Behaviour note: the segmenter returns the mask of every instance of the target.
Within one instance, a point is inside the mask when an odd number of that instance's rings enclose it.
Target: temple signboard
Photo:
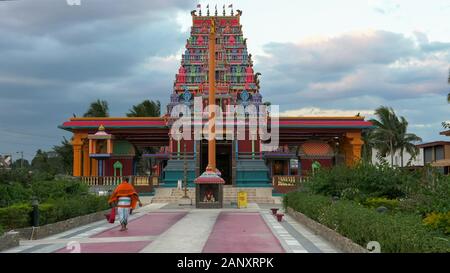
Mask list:
[[[273,176],[272,178],[273,186],[276,192],[281,193],[286,193],[297,190],[301,183],[301,182],[305,179],[300,176],[296,175],[281,175],[277,176]]]

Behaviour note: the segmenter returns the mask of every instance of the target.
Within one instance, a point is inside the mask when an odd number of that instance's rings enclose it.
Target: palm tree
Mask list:
[[[161,109],[161,105],[160,101],[155,101],[145,100],[139,104],[132,106],[132,107],[126,115],[129,117],[159,117],[160,115]]]
[[[422,139],[416,135],[412,133],[407,133],[407,128],[408,124],[407,120],[403,117],[401,117],[399,126],[398,135],[397,145],[400,150],[401,163],[401,167],[403,167],[404,166],[403,161],[403,152],[405,149],[407,153],[411,155],[412,158],[415,158],[419,152],[419,147],[418,149],[414,143],[416,143],[422,141]]]
[[[374,119],[370,120],[376,127],[371,134],[371,138],[373,142],[374,147],[377,148],[382,156],[390,155],[391,159],[391,166],[393,166],[393,158],[396,151],[400,149],[401,165],[403,168],[403,151],[406,151],[413,157],[417,156],[418,150],[414,143],[423,140],[413,133],[407,133],[408,121],[403,117],[397,117],[393,109],[383,106],[381,106],[374,111],[379,120]]]
[[[449,103],[450,101],[450,93],[448,93],[447,100]],[[450,68],[449,70],[448,82],[450,85]]]
[[[87,112],[84,115],[84,117],[109,117],[109,107],[107,101],[97,99],[97,101],[91,103],[89,108]]]
[[[375,110],[375,114],[379,120],[373,119],[370,120],[375,127],[371,135],[373,141],[374,147],[378,149],[380,154],[384,156],[390,153],[391,159],[391,166],[393,166],[393,157],[395,153],[396,149],[396,133],[398,122],[394,112],[392,108],[381,106]]]
[[[371,131],[364,131],[362,135],[362,139],[364,143],[362,147],[362,156],[364,161],[367,162],[371,162],[372,154],[372,149],[375,148],[375,140],[373,136],[373,132]]]

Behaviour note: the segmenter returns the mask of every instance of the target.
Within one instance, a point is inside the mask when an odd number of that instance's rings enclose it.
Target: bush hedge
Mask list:
[[[372,208],[385,207],[391,210],[394,210],[398,208],[399,204],[399,200],[395,199],[389,199],[381,197],[375,197],[373,198],[369,198],[364,201],[363,204],[368,207]]]
[[[449,237],[441,233],[429,231],[422,223],[422,219],[419,215],[408,213],[380,213],[373,209],[365,207],[353,201],[347,200],[334,201],[329,197],[319,195],[315,195],[304,192],[294,192],[287,194],[284,198],[283,203],[285,207],[289,207],[306,215],[307,216],[349,238],[362,246],[366,246],[369,241],[377,241],[380,243],[382,252],[450,252],[450,246]]]
[[[450,177],[441,174],[431,167],[427,167],[413,172],[399,168],[392,168],[386,165],[374,165],[362,163],[352,167],[339,166],[329,169],[323,168],[313,175],[303,186],[304,190],[316,194],[339,197],[343,199],[353,200],[359,202],[364,203],[368,200],[372,200],[371,206],[378,202],[384,206],[398,207],[401,211],[417,213],[423,217],[427,214],[433,212],[440,212],[444,213],[450,211]],[[400,202],[388,200],[398,200]],[[376,198],[383,198],[384,200]]]
[[[42,225],[53,223],[75,217],[92,213],[99,211],[105,210],[109,207],[107,201],[107,197],[101,197],[93,195],[84,195],[86,196],[81,196],[69,198],[62,198],[49,200],[45,203],[39,205],[39,224]],[[19,205],[14,205],[4,208],[0,208],[0,225],[7,229],[7,230],[21,228],[31,226],[32,216],[32,208],[30,204],[17,204]]]

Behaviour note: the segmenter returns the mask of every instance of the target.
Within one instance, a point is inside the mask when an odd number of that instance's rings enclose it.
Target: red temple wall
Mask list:
[[[332,158],[328,159],[302,159],[300,160],[301,166],[302,175],[306,175],[311,172],[312,168],[312,164],[314,161],[318,161],[321,165],[321,167],[325,167],[325,168],[334,166],[333,165],[333,159]]]
[[[105,176],[114,176],[114,170],[113,166],[115,162],[120,161],[122,165],[123,169],[122,170],[122,175],[125,176],[133,175],[133,158],[111,158],[105,160]],[[120,174],[118,170],[117,172],[117,176],[121,175]]]

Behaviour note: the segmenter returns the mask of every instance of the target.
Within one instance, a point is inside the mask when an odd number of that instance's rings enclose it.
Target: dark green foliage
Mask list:
[[[381,245],[381,252],[449,252],[450,248],[449,237],[441,233],[431,232],[422,224],[422,219],[419,215],[400,213],[379,213],[374,209],[368,208],[348,200],[341,200],[334,202],[328,197],[299,192],[294,192],[286,195],[285,205],[286,205],[331,228],[362,246],[366,246],[369,241],[378,241]]]
[[[30,226],[31,224],[31,215],[32,209],[31,205],[27,204],[17,204],[4,208],[0,208],[0,225],[4,227],[7,230],[23,227]]]
[[[72,164],[73,166],[73,147],[69,141],[65,138],[63,138],[63,140],[59,146],[54,146],[53,149],[56,153],[58,156],[60,162],[61,168],[62,173],[69,175],[71,175],[73,171]]]
[[[44,202],[46,200],[51,199],[66,198],[71,198],[76,196],[87,195],[88,193],[88,186],[80,182],[76,181],[36,181],[31,184],[31,188],[33,193],[38,199],[40,202]]]
[[[129,117],[160,117],[161,105],[160,101],[158,101],[144,100],[144,101],[136,105],[132,106],[132,107],[126,115]]]
[[[62,198],[48,201],[48,203],[43,204],[39,206],[40,212],[40,224],[42,225],[56,222],[61,221],[75,217],[92,213],[99,211],[106,210],[109,206],[106,197],[100,197],[92,195],[87,195],[74,198]]]
[[[30,189],[23,186],[19,183],[13,183],[9,184],[0,184],[0,207],[4,207],[17,203],[28,202],[30,199],[31,201],[32,193]]]
[[[329,169],[323,168],[312,177],[304,186],[313,193],[318,193],[326,195],[335,196],[353,200],[354,199],[364,200],[368,197],[382,197],[395,198],[404,197],[406,193],[404,190],[412,178],[411,175],[404,172],[398,169],[391,168],[385,165],[380,165],[376,166],[369,164],[361,164],[351,168],[342,165]]]
[[[97,101],[92,102],[84,115],[84,117],[109,117],[109,106],[107,101],[103,100],[97,99]]]
[[[84,195],[86,196],[81,196],[61,198],[48,201],[39,205],[39,224],[43,225],[65,220],[71,218],[92,213],[99,211],[106,210],[109,206],[107,202],[107,197],[100,197],[93,195]],[[0,226],[4,226],[7,230],[26,227],[31,226],[32,216],[32,208],[31,204],[17,204],[19,205],[14,205],[4,208],[0,208]]]
[[[368,198],[376,198],[399,199],[398,208],[403,211],[408,212],[413,212],[423,216],[428,213],[433,212],[445,212],[450,210],[450,177],[446,176],[427,168],[413,172],[383,165],[360,164],[354,167],[338,166],[331,169],[322,169],[313,176],[304,185],[304,190],[312,193],[330,196],[337,196],[343,199],[354,200],[362,203],[366,203]]]

